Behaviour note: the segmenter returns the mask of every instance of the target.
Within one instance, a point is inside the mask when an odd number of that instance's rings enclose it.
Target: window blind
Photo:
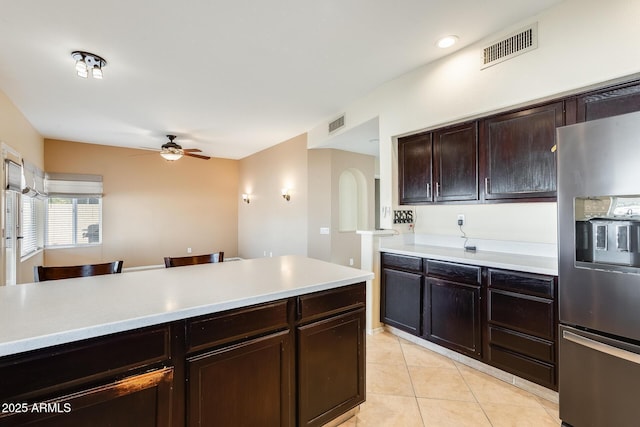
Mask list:
[[[49,195],[47,210],[47,246],[70,246],[88,244],[96,244],[101,242],[101,198],[97,197],[58,197]]]
[[[75,197],[101,197],[103,193],[103,187],[102,176],[98,175],[80,174],[47,173],[45,177],[45,191],[50,197],[54,196]]]
[[[20,165],[10,160],[5,160],[5,189],[10,190],[17,191],[21,191],[22,183],[22,169]]]
[[[22,183],[21,187],[22,193],[31,196],[37,196],[44,197],[46,194],[44,182],[44,178],[45,176],[43,171],[33,164],[23,159],[22,166]]]
[[[43,247],[44,213],[44,200],[38,198],[22,195],[22,209],[21,216],[22,220],[20,233],[22,237],[21,246],[21,256],[26,256],[38,250]]]

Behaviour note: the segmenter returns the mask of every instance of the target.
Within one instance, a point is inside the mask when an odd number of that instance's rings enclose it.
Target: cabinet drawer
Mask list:
[[[10,397],[14,399],[51,393],[91,381],[117,377],[134,370],[169,360],[170,354],[170,338],[169,327],[165,325],[85,340],[6,357],[0,359],[0,376],[2,383],[0,390],[0,400]]]
[[[525,335],[514,331],[489,326],[489,340],[491,345],[495,345],[518,352],[536,359],[550,363],[554,363],[555,359],[555,346],[552,342]]]
[[[67,426],[138,426],[171,427],[173,368],[164,368],[129,377],[113,382],[85,389],[65,395],[58,395],[32,403],[41,409],[34,411],[32,404],[27,411],[10,413],[4,409],[0,415],[0,426],[36,426],[40,427]]]
[[[454,281],[472,284],[481,284],[481,267],[441,261],[427,260],[426,263],[426,273],[430,276],[435,276]]]
[[[354,285],[315,293],[301,296],[297,298],[297,314],[298,320],[305,322],[315,319],[350,310],[355,308],[364,307],[366,302],[365,295],[365,282]]]
[[[422,272],[422,258],[402,255],[386,253],[382,253],[382,264],[383,266],[396,268],[408,271],[412,271],[420,273]]]
[[[492,323],[550,340],[554,340],[555,335],[554,320],[554,301],[532,296],[525,296],[504,291],[490,289],[488,293],[488,321]]]
[[[555,366],[550,364],[545,363],[493,346],[489,346],[489,358],[492,365],[531,381],[549,388],[556,389],[556,381]]]
[[[188,321],[187,326],[187,351],[191,352],[238,340],[245,339],[288,327],[287,318],[287,299],[276,302],[225,312]]]
[[[492,288],[498,288],[526,294],[550,298],[554,298],[555,290],[555,277],[502,270],[488,269],[488,285]]]

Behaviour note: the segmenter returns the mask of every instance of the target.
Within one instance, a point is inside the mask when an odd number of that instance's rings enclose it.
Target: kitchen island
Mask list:
[[[371,273],[298,256],[285,256],[64,280],[0,288],[0,376],[0,425],[18,425],[36,420],[38,425],[125,425],[321,425],[364,402],[364,329],[365,281],[373,278]]]

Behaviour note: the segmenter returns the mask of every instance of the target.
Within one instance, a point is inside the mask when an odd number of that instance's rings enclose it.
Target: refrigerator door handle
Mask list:
[[[603,343],[587,338],[565,330],[562,334],[563,338],[576,344],[590,348],[596,351],[616,357],[640,365],[640,354],[638,354]]]

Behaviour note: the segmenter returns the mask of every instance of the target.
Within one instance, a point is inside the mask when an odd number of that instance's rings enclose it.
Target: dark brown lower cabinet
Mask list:
[[[343,287],[197,317],[4,357],[0,357],[0,406],[0,427],[15,426],[114,427],[251,426],[320,426],[364,402],[365,394],[365,283],[359,283]]]
[[[383,322],[390,325],[415,335],[420,335],[421,318],[420,314],[423,288],[423,279],[421,274],[414,273],[386,268],[383,268],[382,272],[383,276],[381,289],[382,293],[381,304],[381,316]]]
[[[293,384],[292,362],[290,356],[290,334],[288,329],[277,333],[229,346],[188,359],[188,395],[187,400],[188,426],[292,426],[292,409],[290,396],[292,392]]]
[[[173,368],[167,368],[129,377],[110,383],[47,399],[38,399],[26,401],[4,401],[3,415],[0,419],[0,426],[24,426],[53,427],[84,426],[109,427],[113,426],[134,427],[171,427],[172,393]]]
[[[551,389],[557,389],[557,308],[556,297],[557,293],[555,277],[494,269],[488,269],[487,312],[487,334],[486,357],[489,364]]]
[[[423,306],[424,335],[429,340],[467,355],[477,358],[481,357],[481,326],[480,285],[471,285],[427,277],[426,282],[425,300]]]
[[[365,396],[365,351],[364,338],[365,310],[361,308],[357,310],[298,327],[298,384],[299,426],[320,426],[364,402]]]
[[[381,321],[389,326],[416,334],[427,340],[551,389],[557,390],[557,336],[558,320],[557,297],[557,277],[513,271],[386,253],[382,253],[381,309]],[[423,272],[418,275],[417,268],[424,267]]]

